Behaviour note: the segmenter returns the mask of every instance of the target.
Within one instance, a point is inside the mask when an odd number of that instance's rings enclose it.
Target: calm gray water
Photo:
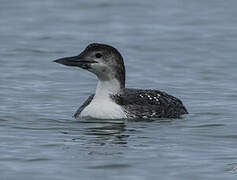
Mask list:
[[[110,180],[124,179],[131,180],[156,179],[174,179],[178,180],[189,179],[237,179],[237,173],[237,21],[237,0],[183,0],[161,1],[123,0],[119,1],[101,0],[95,1],[61,0],[38,1],[34,0],[0,0],[0,141],[0,180],[46,179],[55,180],[93,179]],[[165,119],[153,121],[111,121],[99,120],[91,122],[82,119],[76,120],[72,118],[74,112],[90,93],[94,92],[97,80],[93,75],[80,69],[63,67],[51,61],[57,58],[79,54],[90,42],[99,42],[111,44],[119,49],[124,57],[127,70],[127,87],[151,88],[163,90],[182,99],[191,114],[180,119]]]

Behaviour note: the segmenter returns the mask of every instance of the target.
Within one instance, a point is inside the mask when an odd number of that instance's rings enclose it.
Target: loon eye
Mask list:
[[[95,57],[97,58],[101,58],[102,56],[102,54],[100,53],[96,53]]]

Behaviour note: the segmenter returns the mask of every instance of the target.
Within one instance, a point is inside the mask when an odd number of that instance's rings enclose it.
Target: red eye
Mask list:
[[[102,54],[100,53],[96,53],[95,57],[96,55],[96,58],[101,58],[102,56]]]

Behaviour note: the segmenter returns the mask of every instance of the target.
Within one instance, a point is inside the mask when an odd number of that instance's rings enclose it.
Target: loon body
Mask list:
[[[88,116],[93,118],[102,119],[110,119],[133,118],[177,118],[184,114],[188,114],[187,110],[179,99],[159,90],[146,90],[125,88],[125,68],[122,56],[121,55],[118,50],[111,46],[104,44],[93,43],[87,46],[85,50],[77,56],[61,58],[54,61],[58,63],[69,66],[76,66],[87,70],[95,74],[98,78],[98,82],[95,94],[90,95],[89,97],[77,111],[74,115],[75,118]]]

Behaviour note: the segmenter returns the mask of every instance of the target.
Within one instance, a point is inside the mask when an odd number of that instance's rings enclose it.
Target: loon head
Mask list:
[[[125,88],[125,68],[122,56],[121,55],[117,49],[111,46],[105,44],[93,43],[86,47],[84,51],[82,51],[79,55],[70,57],[66,57],[58,59],[53,62],[55,62],[68,66],[76,66],[89,71],[93,73],[97,76],[100,81],[105,82],[109,82],[115,80],[117,80],[119,84],[120,88],[120,89]]]

